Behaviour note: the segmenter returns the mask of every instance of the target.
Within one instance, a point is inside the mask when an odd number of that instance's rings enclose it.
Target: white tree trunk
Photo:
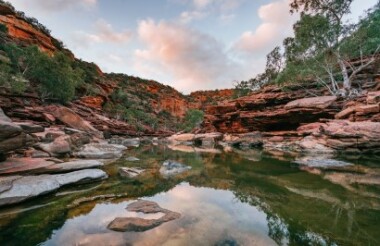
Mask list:
[[[345,65],[343,60],[339,59],[339,63],[341,70],[343,78],[343,89],[347,91],[345,92],[349,92],[351,89],[351,81],[349,77],[348,72],[346,65]]]

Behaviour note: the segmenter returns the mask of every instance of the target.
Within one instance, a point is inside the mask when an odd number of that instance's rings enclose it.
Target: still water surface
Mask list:
[[[58,193],[42,197],[15,207],[0,209],[0,245],[149,245],[357,245],[380,245],[380,165],[377,159],[372,157],[348,160],[352,165],[337,168],[331,167],[325,168],[301,166],[294,163],[294,157],[288,156],[284,157],[281,153],[264,153],[255,150],[247,151],[232,150],[228,151],[213,150],[209,153],[187,147],[174,149],[164,146],[144,146],[127,152],[125,157],[134,156],[141,160],[137,162],[129,162],[123,158],[105,168],[110,178],[100,183],[87,184],[61,189]],[[162,207],[182,214],[181,218],[164,224],[147,232],[115,232],[107,229],[107,225],[117,217],[136,216],[155,219],[161,215],[144,215],[126,211],[127,205],[139,198],[156,202]],[[190,171],[172,178],[163,178],[158,171],[162,163],[167,159],[175,160],[192,167]],[[132,167],[138,166],[149,170],[135,180],[123,178],[118,175],[118,168],[127,166]],[[77,199],[95,197],[102,195],[120,195],[116,198],[100,199],[79,204]]]

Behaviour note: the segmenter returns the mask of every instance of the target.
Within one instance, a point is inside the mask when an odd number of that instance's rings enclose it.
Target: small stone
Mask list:
[[[117,218],[110,223],[107,227],[111,230],[123,232],[133,231],[134,232],[141,232],[149,230],[159,226],[164,223],[180,218],[181,216],[179,213],[173,212],[169,210],[161,208],[157,203],[149,201],[139,200],[139,201],[132,203],[128,205],[127,210],[133,212],[138,212],[147,214],[164,213],[162,217],[158,219],[146,219],[135,217]]]

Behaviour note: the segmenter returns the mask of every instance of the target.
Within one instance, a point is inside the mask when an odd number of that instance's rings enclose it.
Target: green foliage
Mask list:
[[[195,128],[201,126],[199,125],[203,122],[204,116],[204,112],[199,110],[193,109],[191,109],[186,112],[186,113],[183,124],[182,125],[182,129],[187,132],[189,132]]]
[[[0,24],[0,33],[8,33],[8,29],[7,26],[1,23]]]
[[[375,7],[367,12],[364,18],[361,19],[359,23],[355,26],[356,30],[351,35],[351,36],[343,40],[341,47],[342,52],[351,58],[356,58],[362,56],[366,56],[370,55],[374,53],[378,47],[380,43],[380,1]]]
[[[76,60],[73,66],[76,68],[78,68],[84,71],[84,81],[87,83],[95,83],[99,78],[99,73],[96,64],[87,62],[80,60]]]
[[[27,48],[25,54],[25,60],[28,65],[25,75],[28,79],[39,82],[39,90],[43,98],[44,97],[51,97],[65,103],[73,99],[75,95],[75,89],[83,82],[84,72],[80,69],[72,67],[72,60],[64,54],[60,52],[56,53],[53,57],[51,57],[39,51],[35,46],[31,48]]]
[[[284,42],[286,65],[285,69],[279,74],[277,82],[298,82],[315,81],[329,89],[331,94],[338,94],[344,96],[354,95],[358,92],[350,86],[355,77],[361,70],[374,61],[374,57],[369,58],[369,62],[364,60],[363,56],[370,56],[379,51],[380,45],[380,37],[378,34],[380,30],[380,24],[379,3],[372,10],[368,11],[366,16],[357,24],[348,24],[343,21],[343,18],[350,13],[350,6],[353,0],[328,0],[324,1],[314,0],[309,1],[303,0],[294,0],[291,4],[292,12],[301,12],[301,18],[294,26],[295,37],[285,39]],[[362,60],[361,66],[354,65],[351,61],[357,58]]]
[[[300,12],[301,19],[293,25],[294,37],[286,38],[283,43],[283,55],[280,47],[276,47],[272,52],[268,54],[266,68],[264,72],[249,80],[238,83],[236,87],[239,96],[249,90],[256,90],[269,83],[275,82],[280,84],[285,83],[295,83],[316,82],[320,85],[327,87],[332,94],[345,96],[354,95],[358,92],[351,88],[351,84],[357,74],[375,60],[374,54],[380,51],[380,2],[373,8],[366,13],[365,17],[356,24],[349,24],[343,20],[350,12],[350,6],[354,0],[291,0],[291,13]],[[362,59],[362,66],[354,65],[351,61],[357,59]]]
[[[74,98],[76,89],[83,81],[84,74],[82,70],[78,68],[73,68],[71,59],[62,53],[58,52],[52,57],[40,51],[35,46],[31,46],[23,48],[13,44],[9,44],[5,45],[2,45],[1,49],[6,53],[10,61],[9,64],[3,64],[1,67],[3,78],[9,81],[10,86],[9,86],[12,91],[20,93],[25,90],[28,84],[27,81],[31,81],[35,83],[42,98],[49,98],[56,99],[62,103],[66,103]]]

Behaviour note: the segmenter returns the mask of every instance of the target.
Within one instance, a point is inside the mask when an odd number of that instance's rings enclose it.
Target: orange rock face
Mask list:
[[[82,97],[80,100],[83,104],[89,107],[97,109],[102,109],[102,104],[103,106],[104,101],[103,97],[97,96],[85,96],[87,97]]]
[[[8,29],[8,35],[13,39],[21,43],[28,45],[37,45],[41,50],[50,54],[53,54],[57,49],[53,43],[53,38],[49,36],[38,30],[21,18],[16,15],[13,11],[5,6],[1,6],[0,11],[0,23],[6,25]]]
[[[225,89],[221,90],[201,91],[192,92],[189,96],[189,108],[196,109],[204,109],[208,106],[211,105],[216,104],[219,102],[232,99],[234,95],[234,89]]]
[[[262,90],[251,95],[233,100],[221,103],[219,105],[207,107],[205,120],[203,126],[206,131],[215,130],[225,133],[245,133],[255,131],[269,132],[276,131],[294,131],[302,124],[315,122],[322,118],[331,119],[341,109],[335,104],[336,97],[323,97],[304,99],[308,95],[303,91],[284,92],[280,89],[272,86],[268,86]]]
[[[174,98],[168,97],[167,98],[163,98],[163,99],[159,101],[159,107],[163,110],[165,110],[169,112],[174,116],[182,118],[186,113],[188,109],[188,104],[186,100],[178,98]]]

